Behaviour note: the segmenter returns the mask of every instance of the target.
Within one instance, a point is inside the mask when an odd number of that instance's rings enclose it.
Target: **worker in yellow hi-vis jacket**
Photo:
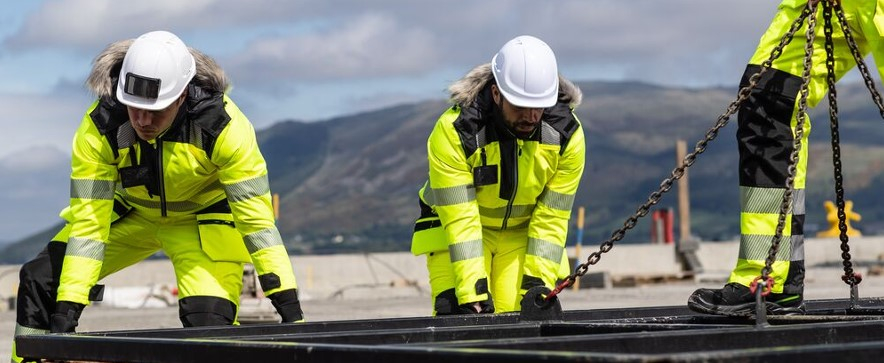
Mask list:
[[[794,141],[804,66],[807,22],[760,79],[748,98],[739,109],[738,130],[741,239],[738,259],[727,284],[721,289],[699,289],[688,298],[688,306],[697,312],[738,316],[754,315],[755,298],[748,287],[757,278],[761,276],[777,227]],[[808,138],[811,127],[806,117],[794,178],[794,191],[781,242],[770,272],[774,284],[766,300],[768,314],[795,314],[804,312],[804,244],[805,196]],[[880,74],[884,74],[884,0],[838,0],[846,18],[848,27],[862,55],[872,54]],[[747,86],[751,76],[759,71],[764,62],[808,4],[808,0],[784,0],[750,60],[742,78],[741,87]],[[812,0],[818,9],[807,99],[808,107],[815,107],[828,92],[824,26],[822,7],[825,0]],[[836,81],[856,65],[840,22],[833,14],[834,68]]]
[[[429,179],[420,191],[421,216],[416,222],[411,251],[417,255],[426,255],[435,315],[518,311],[521,298],[530,287],[541,286],[554,287],[556,280],[570,272],[564,250],[569,220],[574,199],[584,169],[585,145],[583,130],[572,110],[580,103],[582,95],[578,87],[559,75],[554,53],[546,43],[532,36],[519,36],[506,43],[488,64],[479,65],[449,88],[453,105],[439,118],[428,140]]]
[[[285,323],[303,320],[293,268],[274,221],[266,166],[250,122],[226,94],[229,81],[222,70],[210,57],[186,46],[175,34],[155,30],[135,39],[113,43],[97,57],[87,83],[98,98],[87,110],[73,139],[70,206],[61,214],[68,223],[36,258],[21,266],[15,335],[74,332],[83,308],[100,295],[98,280],[161,251],[170,257],[177,279],[180,319],[184,326],[230,325],[236,322],[244,263],[253,262],[263,290]],[[13,361],[20,361],[13,348]]]

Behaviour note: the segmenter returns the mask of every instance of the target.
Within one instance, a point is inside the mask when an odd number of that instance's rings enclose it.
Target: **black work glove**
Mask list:
[[[77,327],[79,318],[85,306],[86,305],[67,301],[57,301],[55,312],[50,317],[50,333],[65,333],[74,332],[76,327]]]
[[[268,296],[281,318],[283,323],[301,321],[304,319],[297,293],[297,289],[290,289],[277,292]]]
[[[493,303],[489,296],[489,299],[485,301],[474,302],[472,303],[462,304],[458,306],[458,314],[480,314],[493,313],[495,309]],[[477,302],[480,308],[477,312],[474,306]]]

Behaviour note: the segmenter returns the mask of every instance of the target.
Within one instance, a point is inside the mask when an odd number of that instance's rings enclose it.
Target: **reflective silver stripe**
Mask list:
[[[481,148],[487,145],[487,140],[485,136],[485,126],[482,126],[477,132],[475,136],[476,141],[477,145],[477,148]]]
[[[230,202],[237,202],[268,194],[270,191],[268,179],[266,175],[224,186],[225,191]]]
[[[185,201],[183,202],[166,202],[166,207],[168,211],[181,212],[195,212],[205,207],[205,205],[189,201]],[[124,198],[129,203],[138,205],[143,207],[155,209],[160,209],[161,205],[160,201],[154,201],[137,198],[128,195]]]
[[[203,138],[202,136],[204,129],[200,127],[195,125],[195,122],[190,124],[195,126],[190,128],[187,142],[193,145],[199,149],[202,150],[208,154],[210,152],[203,149]]]
[[[739,258],[749,260],[766,260],[768,256],[773,238],[771,235],[741,235]],[[775,261],[791,261],[791,236],[783,236],[780,242]]]
[[[46,329],[40,329],[27,327],[16,324],[14,334],[16,336],[31,335],[35,335],[48,334],[50,330]]]
[[[479,205],[480,214],[485,217],[496,218],[503,218],[506,214],[507,207],[487,208]],[[522,217],[529,216],[532,214],[535,207],[534,205],[514,205],[511,212],[510,217]]]
[[[435,189],[428,187],[425,192],[424,195],[427,200],[427,202],[434,206],[444,206],[460,204],[470,202],[476,200],[475,187],[471,184],[437,189]]]
[[[277,228],[268,228],[263,230],[253,233],[244,236],[244,242],[250,254],[252,254],[263,249],[284,244],[279,233]]]
[[[571,211],[575,198],[574,194],[565,194],[556,192],[549,189],[544,189],[539,199],[544,204],[553,209],[565,211]]]
[[[67,244],[65,255],[68,256],[74,256],[88,258],[100,261],[102,261],[104,257],[104,244],[100,241],[86,238],[70,237]]]
[[[484,256],[482,240],[472,240],[450,244],[449,246],[450,258],[452,263],[475,258],[480,258]]]
[[[118,128],[116,137],[117,141],[118,148],[124,149],[130,147],[136,143],[136,134],[130,123],[125,123]]]
[[[193,212],[198,211],[206,207],[209,204],[198,203],[191,201],[167,201],[166,206],[167,210],[175,212]],[[160,201],[147,200],[135,197],[130,194],[123,188],[119,188],[118,191],[124,198],[124,200],[132,204],[135,204],[143,207],[155,209],[160,209]],[[214,181],[213,183],[194,194],[199,195],[216,190],[223,190],[223,185],[218,181]]]
[[[558,263],[562,262],[564,247],[552,242],[540,239],[529,237],[526,253],[527,255],[531,255],[539,257]]]
[[[747,213],[756,213],[779,214],[781,209],[782,199],[785,193],[785,189],[779,188],[763,188],[740,186],[740,193],[742,212]],[[806,193],[804,189],[793,190],[792,203],[793,214],[801,215],[805,214],[805,197]]]
[[[541,122],[541,143],[545,144],[554,145],[561,145],[561,134],[550,125],[544,122]]]
[[[805,189],[795,189],[792,196],[793,200],[792,202],[793,214],[798,215],[803,215],[806,213],[805,204],[806,193]]]
[[[791,250],[790,261],[802,261],[805,259],[804,252],[804,235],[792,235],[791,238]]]
[[[70,190],[70,198],[83,199],[112,200],[114,196],[115,181],[107,180],[81,179],[71,179]]]

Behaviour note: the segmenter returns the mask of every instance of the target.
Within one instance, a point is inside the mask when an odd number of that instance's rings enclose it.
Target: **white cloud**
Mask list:
[[[69,193],[70,157],[62,151],[49,146],[39,146],[19,151],[0,159],[0,191],[0,229],[4,230],[3,241],[13,241],[39,231],[59,221],[58,212],[68,203]]]
[[[81,92],[67,92],[56,94],[0,94],[0,109],[4,110],[4,131],[8,136],[4,137],[4,142],[0,144],[0,158],[5,157],[15,152],[37,146],[48,146],[68,152],[74,132],[79,125],[83,115],[91,101],[85,90]]]
[[[436,41],[432,33],[426,29],[401,27],[396,18],[388,14],[370,13],[316,33],[258,40],[251,44],[231,60],[232,69],[247,80],[262,82],[283,79],[291,79],[295,81],[317,81],[358,80],[381,77],[399,77],[423,73],[431,70],[443,63],[444,50],[435,48]]]

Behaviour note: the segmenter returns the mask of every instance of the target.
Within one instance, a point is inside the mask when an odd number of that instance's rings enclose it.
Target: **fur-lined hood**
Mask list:
[[[476,67],[469,72],[461,79],[453,83],[448,89],[451,95],[450,100],[453,104],[462,105],[467,105],[475,101],[481,92],[489,82],[495,82],[490,62]],[[576,108],[582,102],[582,91],[572,82],[559,75],[559,98],[558,102],[567,102],[571,108]]]
[[[91,72],[86,81],[86,88],[97,97],[115,96],[115,89],[121,66],[126,53],[134,39],[128,39],[112,43],[99,54],[94,60]],[[192,48],[188,48],[193,56],[196,64],[196,73],[191,83],[207,90],[224,92],[228,90],[230,82],[222,68],[210,57]]]

